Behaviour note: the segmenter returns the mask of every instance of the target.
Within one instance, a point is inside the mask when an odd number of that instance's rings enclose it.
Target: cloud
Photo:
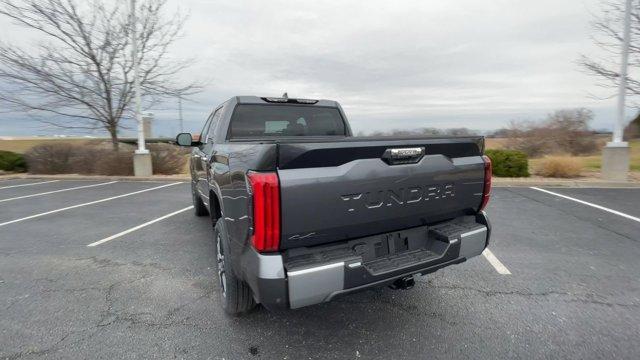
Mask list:
[[[613,114],[613,101],[595,101],[588,94],[601,92],[592,78],[580,71],[575,62],[581,54],[594,54],[598,51],[589,40],[591,11],[597,11],[598,0],[551,1],[509,0],[486,1],[468,0],[446,1],[318,1],[306,2],[245,0],[238,1],[172,0],[167,10],[179,9],[190,13],[184,36],[174,48],[175,56],[194,56],[198,61],[184,75],[185,79],[206,78],[212,80],[205,92],[197,96],[194,102],[183,104],[191,129],[199,127],[214,106],[234,95],[279,95],[286,90],[293,97],[336,99],[342,103],[356,130],[432,127],[468,127],[476,129],[490,129],[504,126],[510,119],[539,118],[556,109],[570,107],[588,107],[596,110],[595,127],[608,127]],[[174,103],[168,103],[156,111],[159,126],[167,130],[176,126],[177,111]]]

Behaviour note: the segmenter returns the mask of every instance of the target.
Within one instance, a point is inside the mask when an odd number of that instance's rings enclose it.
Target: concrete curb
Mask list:
[[[635,181],[624,182],[618,181],[592,180],[579,180],[557,179],[552,179],[538,178],[534,179],[522,178],[494,178],[492,180],[492,185],[495,187],[530,187],[534,186],[539,187],[559,187],[582,188],[640,188],[640,182]]]
[[[134,181],[189,181],[190,177],[187,175],[157,175],[146,177],[122,176],[89,175],[68,174],[52,175],[21,174],[20,174],[7,174],[3,175],[0,175],[0,180],[21,179],[41,179],[64,180],[87,180]]]

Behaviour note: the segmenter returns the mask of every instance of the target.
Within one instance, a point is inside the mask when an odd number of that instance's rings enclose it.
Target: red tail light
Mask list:
[[[280,206],[279,181],[276,172],[248,172],[247,176],[250,184],[253,197],[253,234],[252,241],[254,248],[260,252],[276,251],[279,247],[280,237]]]
[[[483,157],[484,163],[484,185],[482,199],[479,210],[480,211],[484,209],[488,203],[490,198],[491,192],[492,169],[492,165],[491,160],[488,156],[484,155]]]

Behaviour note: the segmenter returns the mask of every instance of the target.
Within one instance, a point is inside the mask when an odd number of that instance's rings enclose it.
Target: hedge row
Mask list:
[[[17,172],[23,172],[27,170],[27,165],[24,157],[20,154],[8,151],[4,151],[0,150],[0,170],[6,171]]]
[[[526,154],[520,151],[514,150],[493,149],[491,150],[486,150],[485,153],[492,161],[493,172],[493,176],[500,177],[529,177],[528,166],[528,158]]]
[[[133,147],[121,145],[121,151],[114,151],[109,144],[93,144],[79,145],[67,143],[49,143],[35,146],[25,153],[25,157],[30,173],[37,174],[72,174],[95,175],[111,175],[128,176],[133,175]],[[182,174],[186,168],[188,151],[173,145],[160,143],[148,145],[151,155],[154,174]]]

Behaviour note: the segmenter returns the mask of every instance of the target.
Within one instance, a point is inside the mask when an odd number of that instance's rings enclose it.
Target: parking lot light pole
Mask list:
[[[132,57],[134,72],[134,88],[133,86],[134,96],[135,115],[137,122],[138,148],[134,154],[134,176],[152,176],[152,165],[151,156],[145,145],[145,140],[144,125],[141,113],[141,99],[140,90],[139,65],[137,47],[137,24],[135,0],[131,0],[130,3],[131,29],[132,53]]]
[[[625,9],[622,52],[621,67],[619,75],[617,113],[617,118],[614,127],[612,141],[608,143],[603,149],[602,164],[602,174],[605,179],[626,181],[628,179],[629,163],[629,147],[628,143],[623,141],[623,134],[625,122],[625,101],[627,81],[628,56],[630,41],[630,32],[631,8],[632,0],[626,0]]]
[[[182,99],[180,94],[178,98],[179,112],[179,119],[180,133],[184,132],[183,118],[182,107]]]

